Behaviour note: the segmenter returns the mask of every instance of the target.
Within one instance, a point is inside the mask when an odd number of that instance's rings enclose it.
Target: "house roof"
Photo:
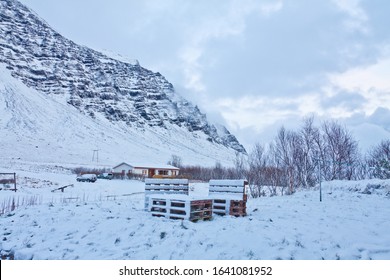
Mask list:
[[[113,169],[114,169],[122,165],[126,165],[130,167],[134,167],[133,166],[124,162],[121,163],[113,167]]]
[[[132,167],[136,168],[153,169],[164,169],[175,170],[179,170],[181,169],[170,165],[143,165],[141,166],[135,165]]]
[[[153,169],[163,169],[176,170],[180,170],[180,168],[175,167],[171,165],[163,164],[164,165],[152,164],[144,164],[146,163],[138,164],[129,164],[125,162],[123,162],[114,167],[112,168],[114,169],[122,165],[126,165],[133,168]]]

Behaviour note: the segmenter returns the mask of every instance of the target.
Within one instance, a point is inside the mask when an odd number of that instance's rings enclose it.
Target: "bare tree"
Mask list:
[[[182,167],[182,160],[180,156],[176,155],[172,155],[170,160],[169,160],[167,164],[174,166],[178,168]]]
[[[248,162],[249,167],[247,173],[247,178],[250,184],[250,189],[252,197],[258,197],[264,195],[263,188],[265,184],[265,178],[266,174],[265,171],[267,163],[267,159],[264,148],[260,143],[256,143],[253,148],[249,155]]]
[[[303,187],[313,187],[316,181],[315,174],[316,166],[318,161],[317,157],[319,156],[319,129],[314,126],[314,117],[312,116],[305,119],[302,127],[299,133],[301,138],[301,147],[302,151],[299,169],[300,171],[300,182]]]
[[[335,121],[327,121],[322,124],[322,129],[324,144],[322,153],[324,156],[323,165],[324,175],[326,180],[333,180],[337,179],[340,180],[345,179],[349,180],[353,179],[354,169],[359,159],[358,146],[357,141],[353,139],[351,133],[344,127],[339,124]]]
[[[365,158],[364,158],[360,155],[358,160],[355,165],[354,172],[354,176],[353,174],[354,179],[359,180],[370,178],[371,169],[369,165],[367,163]]]
[[[230,170],[227,170],[229,174],[228,175],[227,177],[231,178],[232,177],[237,179],[241,179],[246,177],[247,169],[246,164],[246,160],[245,155],[236,151],[235,155],[234,164],[234,169]]]
[[[288,188],[288,194],[292,194],[294,191],[296,183],[295,179],[294,166],[294,155],[297,151],[297,142],[298,140],[295,133],[291,131],[288,131],[282,126],[279,130],[274,142],[272,146],[271,145],[271,150],[274,154],[275,168],[280,169],[284,171],[285,184]]]
[[[214,168],[212,170],[212,177],[210,178],[217,179],[226,179],[226,171],[222,165],[219,161],[217,161]]]
[[[390,140],[382,140],[380,144],[377,145],[370,149],[366,158],[366,164],[370,167],[371,173],[374,178],[385,179],[390,179]]]

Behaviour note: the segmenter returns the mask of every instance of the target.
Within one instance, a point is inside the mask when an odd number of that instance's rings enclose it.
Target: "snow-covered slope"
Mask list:
[[[164,164],[172,154],[182,155],[184,162],[193,163],[214,164],[217,159],[223,162],[230,162],[234,154],[231,149],[206,140],[206,136],[198,131],[190,134],[186,128],[173,125],[168,129],[160,127],[145,127],[141,129],[132,129],[122,122],[115,123],[100,115],[92,118],[66,103],[63,95],[48,95],[29,88],[11,76],[7,70],[0,66],[0,125],[2,133],[1,144],[3,167],[10,161],[38,162],[56,164],[100,164],[108,166],[124,161],[130,161]],[[99,163],[95,157],[92,163],[93,150],[98,149]]]
[[[149,162],[166,162],[172,154],[180,155],[185,163],[198,164],[213,164],[217,161],[224,163],[230,163],[236,152],[245,152],[244,148],[228,130],[219,128],[209,123],[205,115],[195,106],[176,93],[172,85],[159,73],[155,73],[140,66],[137,61],[123,62],[109,57],[86,47],[79,46],[56,32],[46,23],[27,8],[15,0],[1,0],[0,5],[0,115],[1,145],[6,157],[19,158],[28,161],[41,161],[75,163],[90,163],[93,150],[99,150],[99,160],[107,164],[144,159]]]

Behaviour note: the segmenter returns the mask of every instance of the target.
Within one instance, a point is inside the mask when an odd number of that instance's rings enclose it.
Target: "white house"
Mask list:
[[[136,164],[130,164],[123,162],[112,168],[112,172],[115,174],[119,174],[123,176],[128,175],[133,175],[147,177],[151,178],[154,177],[175,177],[179,175],[180,169],[176,167],[169,165],[162,165],[140,164],[142,165]]]

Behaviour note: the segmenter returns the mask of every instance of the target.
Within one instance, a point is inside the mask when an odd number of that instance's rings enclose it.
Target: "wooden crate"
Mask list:
[[[163,196],[153,196],[149,197],[148,210],[151,212],[152,216],[163,217],[174,219],[183,219],[193,221],[206,220],[210,220],[212,217],[212,203],[213,203],[211,199],[200,199],[192,198],[184,196],[170,196],[167,195]]]
[[[189,183],[188,179],[145,179],[145,210],[148,210],[149,197],[155,195],[168,194],[177,195],[175,194],[188,195],[189,193]]]

